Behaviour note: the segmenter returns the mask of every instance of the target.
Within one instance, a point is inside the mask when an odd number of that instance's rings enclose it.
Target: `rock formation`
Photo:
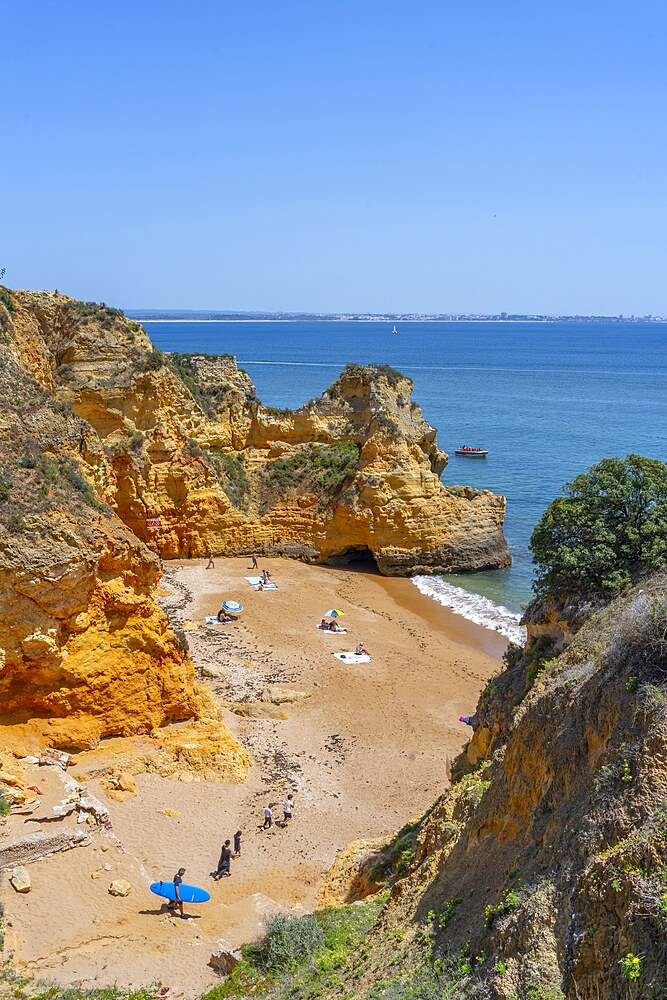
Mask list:
[[[54,296],[24,296],[33,305],[25,309],[5,293],[0,304],[0,503],[0,743],[27,753],[47,744],[68,749],[88,748],[104,736],[149,733],[167,722],[186,719],[219,719],[219,710],[206,689],[195,687],[193,666],[181,641],[152,597],[160,574],[159,560],[103,501],[104,488],[115,479],[99,435],[55,393],[54,355],[67,327],[67,311],[48,311]],[[216,722],[247,763],[247,758],[221,723]],[[51,348],[47,349],[42,330],[49,332]]]
[[[262,407],[249,378],[229,356],[166,356],[153,349],[143,329],[117,311],[47,293],[19,292],[14,295],[18,306],[5,320],[7,338],[41,384],[86,422],[80,449],[90,481],[133,533],[164,558],[199,556],[212,552],[285,554],[311,561],[335,561],[370,552],[381,572],[392,575],[473,570],[507,565],[511,559],[502,532],[505,498],[466,487],[443,486],[439,478],[448,458],[436,447],[435,434],[411,399],[412,382],[389,368],[349,365],[323,396],[292,412]]]

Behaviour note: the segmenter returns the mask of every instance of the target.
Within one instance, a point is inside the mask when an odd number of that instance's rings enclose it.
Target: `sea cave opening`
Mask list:
[[[344,567],[347,569],[370,573],[379,573],[376,561],[374,556],[370,549],[366,546],[360,546],[358,547],[351,547],[337,554],[330,556],[327,561],[329,565],[336,567]]]

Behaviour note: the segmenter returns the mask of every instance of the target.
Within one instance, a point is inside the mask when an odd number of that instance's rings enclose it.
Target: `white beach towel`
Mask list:
[[[264,584],[261,589],[264,591],[272,590],[276,590],[278,589],[277,585],[272,583]],[[259,585],[255,585],[254,588],[258,592],[260,589]]]
[[[332,631],[328,629],[325,629],[318,625],[314,627],[319,631],[320,631],[327,635],[333,635],[333,636],[337,635],[346,634],[348,630],[346,629],[340,629],[337,631]]]
[[[361,663],[372,662],[371,657],[367,654],[358,655],[353,652],[343,652],[339,653],[332,653],[336,658],[346,663]]]
[[[260,583],[258,582],[261,582],[263,578],[260,576],[254,576],[250,577],[245,577],[245,579],[252,585],[256,585]]]
[[[212,625],[223,624],[223,623],[218,620],[217,616],[207,616],[205,619],[206,624]]]

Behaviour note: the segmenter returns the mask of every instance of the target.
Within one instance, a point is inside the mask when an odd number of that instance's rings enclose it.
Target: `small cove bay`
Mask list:
[[[518,639],[518,618],[530,598],[533,572],[528,546],[532,527],[564,484],[602,458],[634,453],[667,461],[667,325],[622,323],[398,322],[398,335],[391,334],[393,324],[380,322],[148,321],[143,323],[155,346],[166,351],[234,354],[252,378],[265,405],[294,408],[321,394],[347,362],[389,364],[414,380],[414,397],[427,421],[438,429],[438,445],[451,456],[441,478],[445,484],[467,484],[507,496],[505,531],[514,565],[506,570],[414,578],[420,590],[463,616]],[[489,449],[486,461],[455,457],[453,450],[463,444]]]

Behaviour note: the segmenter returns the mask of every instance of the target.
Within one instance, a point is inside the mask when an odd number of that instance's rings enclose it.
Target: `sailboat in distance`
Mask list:
[[[391,330],[392,334],[398,334],[398,331],[395,324],[394,325],[392,331]]]

